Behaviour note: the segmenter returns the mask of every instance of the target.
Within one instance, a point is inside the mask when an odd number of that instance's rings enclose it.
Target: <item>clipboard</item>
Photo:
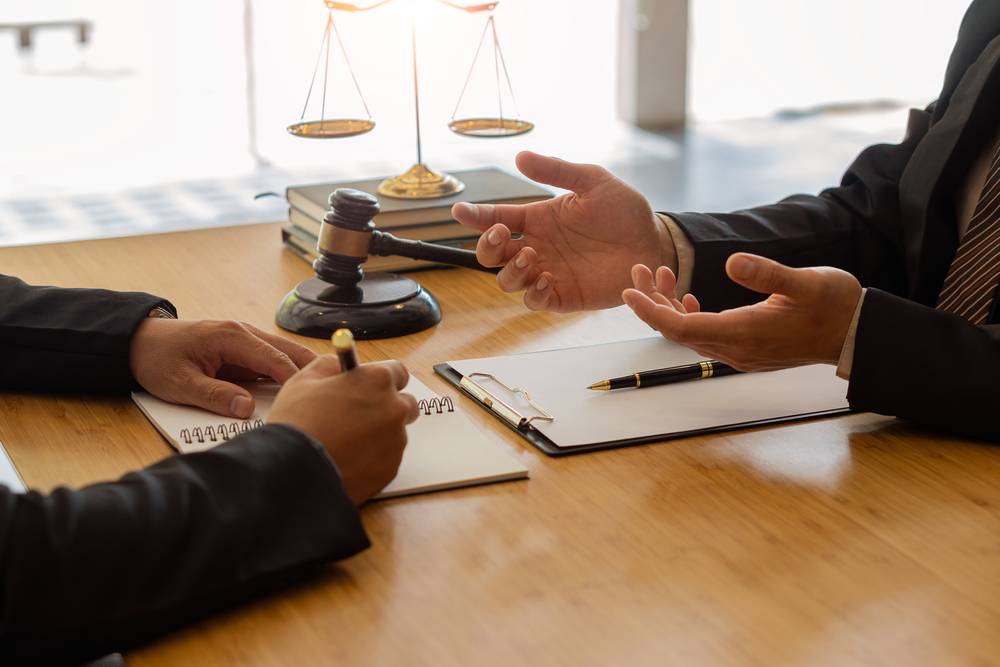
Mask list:
[[[690,357],[701,358],[693,353],[661,339],[642,339],[581,348],[571,348],[488,359],[441,363],[434,366],[435,372],[521,437],[546,454],[555,457],[637,445],[657,443],[690,436],[838,415],[850,412],[845,398],[834,400],[841,382],[846,395],[846,383],[836,378],[831,367],[823,367],[824,376],[813,371],[808,375],[825,378],[828,371],[830,381],[823,380],[822,397],[812,403],[827,407],[766,418],[743,418],[710,420],[695,428],[664,429],[662,423],[648,423],[644,432],[634,427],[628,437],[598,437],[594,442],[561,446],[544,431],[553,431],[553,423],[560,418],[568,419],[542,397],[532,394],[530,386],[519,386],[519,378],[506,378],[493,367],[518,358],[523,358],[525,366],[547,366],[560,368],[562,372],[548,371],[547,375],[580,374],[580,370],[567,368],[572,364],[562,364],[571,350],[588,355],[646,359],[656,356],[662,347],[662,358],[680,361],[665,361],[660,367],[689,363]],[[694,382],[701,392],[727,386],[722,384],[728,377],[672,385],[674,391],[692,392]],[[658,388],[633,390],[623,390],[617,401],[628,392],[643,392],[642,400],[656,400]],[[594,392],[588,400],[598,401],[607,400],[608,392]],[[781,378],[765,378],[767,387],[773,387]],[[741,381],[745,386],[751,376],[768,374],[744,374]],[[792,385],[803,374],[799,373],[789,377]],[[789,392],[801,393],[801,386],[793,386]],[[465,375],[452,364],[464,365]],[[550,403],[554,394],[550,387],[548,399]],[[604,379],[592,374],[590,381]],[[512,396],[520,397],[520,402],[515,405]],[[734,409],[732,414],[740,416],[740,409]],[[658,367],[654,365],[635,370]]]

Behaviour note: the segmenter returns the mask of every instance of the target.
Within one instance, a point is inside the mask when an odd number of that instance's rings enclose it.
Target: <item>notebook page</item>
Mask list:
[[[131,396],[138,407],[173,447],[182,453],[203,451],[228,440],[243,432],[264,424],[272,406],[280,386],[274,383],[254,383],[242,385],[255,397],[255,412],[248,420],[236,420],[209,412],[196,407],[179,405],[163,401],[145,392],[133,392]]]
[[[490,373],[509,386],[526,389],[537,404],[556,418],[551,422],[535,421],[531,424],[561,448],[665,434],[671,434],[846,408],[847,382],[836,377],[833,366],[815,365],[764,373],[748,373],[639,389],[602,392],[586,389],[593,382],[634,372],[697,362],[704,359],[694,352],[657,336],[645,339],[508,356],[447,362],[460,374]],[[477,380],[484,388],[496,393],[496,386]]]
[[[444,402],[412,374],[405,390],[421,402],[421,413],[417,420],[407,428],[408,442],[397,477],[376,497],[383,498],[528,477],[528,469],[515,459],[502,443],[483,434],[459,411],[454,396]],[[264,423],[280,387],[272,382],[244,385],[254,396],[256,401],[255,414],[248,420],[231,420],[194,407],[170,404],[143,392],[133,392],[132,397],[139,408],[174,448],[183,453],[202,451],[221,444],[235,435]]]
[[[26,486],[20,476],[12,461],[1,443],[0,444],[0,486],[6,486],[12,491],[18,493],[22,493],[27,490]]]
[[[498,442],[487,439],[457,407],[457,398],[451,396],[442,406],[437,397],[427,386],[411,375],[406,391],[422,402],[420,417],[407,428],[408,444],[397,476],[377,497],[382,498],[527,477],[528,471]]]

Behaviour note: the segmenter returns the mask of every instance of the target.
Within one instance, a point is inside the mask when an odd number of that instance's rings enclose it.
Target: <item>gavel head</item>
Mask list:
[[[375,226],[372,220],[380,209],[377,198],[369,193],[354,189],[342,188],[336,190],[329,198],[330,209],[326,214],[321,226],[318,248],[320,257],[312,264],[317,276],[326,282],[345,287],[355,285],[363,278],[362,264],[367,260],[373,231]]]

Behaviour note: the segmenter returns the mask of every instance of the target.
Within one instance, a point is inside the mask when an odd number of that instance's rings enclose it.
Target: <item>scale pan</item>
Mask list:
[[[326,120],[304,121],[288,126],[287,131],[296,137],[319,139],[327,139],[348,137],[363,134],[372,130],[375,125],[374,121],[363,119],[328,119]]]
[[[526,133],[533,129],[534,124],[524,120],[504,118],[471,118],[452,120],[448,125],[453,132],[461,135],[486,138],[494,138],[514,136]]]

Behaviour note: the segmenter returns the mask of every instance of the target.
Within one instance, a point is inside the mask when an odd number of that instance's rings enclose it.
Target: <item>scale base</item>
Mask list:
[[[433,296],[413,280],[394,274],[372,274],[365,276],[357,286],[342,287],[314,278],[304,281],[285,296],[279,305],[276,317],[277,324],[284,329],[299,334],[316,338],[329,339],[333,332],[340,328],[349,328],[356,339],[378,339],[407,335],[427,329],[441,321],[440,307]]]
[[[465,184],[449,174],[434,171],[422,163],[417,163],[401,175],[387,179],[378,186],[377,194],[388,197],[402,199],[430,199],[447,197],[461,192],[465,188]]]

